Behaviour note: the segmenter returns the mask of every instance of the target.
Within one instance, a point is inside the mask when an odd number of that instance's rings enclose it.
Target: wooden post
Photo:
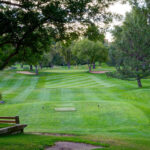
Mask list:
[[[19,117],[20,116],[15,116],[15,118],[16,124],[20,124]]]

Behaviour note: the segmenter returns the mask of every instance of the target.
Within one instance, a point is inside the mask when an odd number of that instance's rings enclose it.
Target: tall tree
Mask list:
[[[14,57],[18,62],[22,62],[26,63],[30,65],[30,69],[33,70],[32,65],[34,65],[36,70],[36,74],[38,74],[38,67],[39,63],[41,66],[40,62],[42,58],[43,54],[43,52],[46,52],[50,50],[51,43],[53,42],[51,38],[49,36],[48,37],[46,33],[42,32],[42,36],[41,33],[37,32],[36,34],[35,32],[33,43],[32,41],[32,45],[23,47],[22,49],[16,57]],[[32,39],[33,38],[29,39],[32,40]],[[40,38],[43,37],[42,39]]]
[[[44,53],[40,62],[41,62],[43,66],[49,67],[53,67],[53,65],[59,65],[63,64],[64,60],[63,59],[60,55],[58,48],[58,43],[52,42],[54,43],[50,46],[48,51]]]
[[[103,43],[99,42],[101,41],[94,42],[87,39],[82,39],[84,40],[81,40],[75,43],[74,47],[73,48],[74,54],[79,58],[84,60],[88,63],[89,69],[90,72],[91,70],[91,68],[94,62],[95,63],[97,61],[101,62],[105,62],[107,59],[107,57],[108,53],[106,48]]]
[[[59,49],[60,55],[64,57],[65,62],[67,63],[68,69],[70,69],[72,57],[72,48],[70,44],[69,46],[67,45],[61,44],[60,48]]]
[[[122,27],[116,27],[116,28],[113,33],[115,40],[114,44],[116,48],[115,55],[116,53],[116,58],[118,62],[117,67],[117,71],[122,74],[125,78],[132,78],[136,79],[139,87],[142,87],[141,79],[149,75],[150,75],[150,37],[150,26],[147,20],[148,15],[146,10],[142,8],[133,8],[132,12],[127,14],[125,21]]]
[[[99,41],[103,43],[104,43],[104,37],[105,39],[104,33],[100,32],[99,28],[97,28],[99,27],[94,24],[90,24],[92,25],[89,25],[84,35],[84,36],[90,40],[91,41],[95,41],[93,42]],[[93,62],[93,69],[95,69],[95,62]]]

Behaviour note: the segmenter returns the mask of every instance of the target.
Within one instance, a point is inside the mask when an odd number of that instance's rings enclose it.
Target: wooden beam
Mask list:
[[[0,117],[0,119],[15,119],[17,117]]]
[[[20,123],[19,116],[16,116],[15,119],[16,124],[19,124]]]
[[[16,123],[16,121],[10,120],[11,121],[5,120],[0,120],[0,123]]]
[[[14,123],[19,124],[20,123],[19,116],[14,116],[16,117],[0,117],[0,123]],[[1,120],[2,119],[4,120]],[[9,120],[10,119],[12,120]]]

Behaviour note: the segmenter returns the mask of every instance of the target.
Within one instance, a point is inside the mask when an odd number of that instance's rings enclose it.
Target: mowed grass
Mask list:
[[[9,124],[0,124],[0,128],[5,128],[13,125]]]
[[[98,140],[110,144],[110,149],[135,149],[146,150],[150,149],[150,79],[144,79],[143,82],[144,88],[138,89],[136,81],[125,81],[117,79],[109,78],[104,74],[89,74],[85,68],[81,69],[76,68],[76,70],[56,69],[42,70],[38,76],[18,74],[14,71],[6,71],[0,72],[0,90],[3,94],[3,99],[6,103],[0,106],[0,116],[14,116],[19,115],[20,117],[21,123],[29,125],[25,130],[25,132],[42,132],[75,134],[79,135],[85,139],[92,140]],[[57,112],[53,109],[61,107],[72,107],[76,108],[76,112]]]

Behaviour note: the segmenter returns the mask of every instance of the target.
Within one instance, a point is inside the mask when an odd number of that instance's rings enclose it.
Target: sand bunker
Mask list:
[[[55,111],[65,112],[66,111],[76,111],[76,109],[72,107],[66,107],[62,108],[55,108]]]
[[[31,72],[25,71],[17,71],[17,73],[21,74],[34,75],[36,74]]]
[[[110,71],[92,71],[89,73],[99,74],[103,74],[108,72]]]
[[[98,146],[96,146],[88,144],[80,143],[66,142],[56,142],[54,146],[45,148],[45,150],[90,150],[98,148],[102,148],[104,147]]]

